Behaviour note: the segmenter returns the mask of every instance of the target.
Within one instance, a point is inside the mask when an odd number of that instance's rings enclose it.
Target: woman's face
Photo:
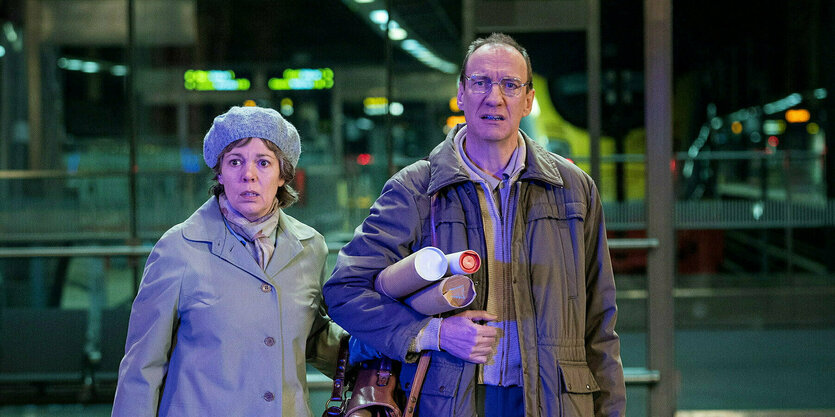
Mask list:
[[[217,181],[224,186],[224,192],[231,206],[251,221],[258,219],[268,213],[276,196],[278,188],[284,185],[285,181],[280,175],[280,163],[275,153],[267,147],[262,139],[253,138],[245,145],[233,148],[222,157],[220,173]]]

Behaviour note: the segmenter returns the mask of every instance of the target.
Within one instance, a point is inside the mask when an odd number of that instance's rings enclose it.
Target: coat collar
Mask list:
[[[433,149],[428,158],[430,162],[430,180],[427,193],[431,195],[440,189],[453,184],[468,181],[470,178],[465,169],[459,165],[456,155],[454,140],[459,131],[465,128],[467,124],[459,124],[448,133],[445,140]],[[519,130],[526,144],[527,151],[526,156],[526,168],[519,180],[540,180],[560,187],[564,185],[563,180],[558,168],[557,157],[543,148],[529,137],[525,132]]]
[[[262,270],[253,257],[249,252],[228,229],[224,223],[217,199],[213,195],[183,223],[182,233],[184,238],[188,240],[205,242],[209,243],[211,252],[256,277],[270,281],[279,272],[296,256],[303,250],[302,241],[315,237],[315,230],[302,224],[285,213],[280,212],[279,226],[276,242],[276,250],[267,266],[266,271]]]

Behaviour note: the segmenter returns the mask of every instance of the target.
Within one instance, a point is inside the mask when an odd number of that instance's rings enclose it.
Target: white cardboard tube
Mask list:
[[[470,278],[464,275],[454,275],[445,278],[438,282],[428,286],[404,300],[404,303],[410,306],[419,313],[429,316],[468,306],[474,300],[476,293],[474,288],[474,284]]]
[[[413,253],[399,261],[387,267],[379,273],[375,281],[375,289],[379,292],[392,298],[397,299],[404,297],[438,280],[444,276],[448,268],[448,262],[443,252],[439,249],[431,246],[427,246]]]

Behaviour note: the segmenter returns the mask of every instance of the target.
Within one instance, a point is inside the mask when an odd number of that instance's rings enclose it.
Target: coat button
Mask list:
[[[590,385],[587,384],[586,387],[587,390],[591,390]]]
[[[407,382],[405,385],[405,389],[408,390],[411,388],[411,382]]]
[[[272,337],[268,337],[264,339],[264,342],[266,346],[273,346],[275,343],[275,339]]]
[[[439,388],[439,392],[443,393],[445,390],[445,386],[440,386]]]
[[[268,391],[264,393],[263,397],[265,401],[270,402],[274,400],[275,398],[273,393]]]
[[[567,385],[568,389],[572,389],[572,385],[570,383]]]
[[[271,286],[268,284],[265,283],[261,285],[261,288],[262,292],[267,293],[269,293],[271,290]]]

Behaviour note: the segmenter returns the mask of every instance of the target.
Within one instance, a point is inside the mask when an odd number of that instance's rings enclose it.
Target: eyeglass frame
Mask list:
[[[489,88],[482,92],[473,90],[474,93],[479,94],[489,94],[492,90],[494,85],[500,85],[499,89],[504,96],[511,97],[518,97],[521,93],[522,88],[532,86],[532,80],[524,83],[521,83],[517,89],[515,94],[508,94],[501,85],[505,80],[514,81],[521,81],[521,79],[514,77],[504,77],[497,81],[493,81],[490,77],[477,74],[468,75],[464,74],[464,78],[471,83],[473,82],[473,77],[482,77],[489,82]],[[469,89],[473,89],[473,85],[469,85]]]

